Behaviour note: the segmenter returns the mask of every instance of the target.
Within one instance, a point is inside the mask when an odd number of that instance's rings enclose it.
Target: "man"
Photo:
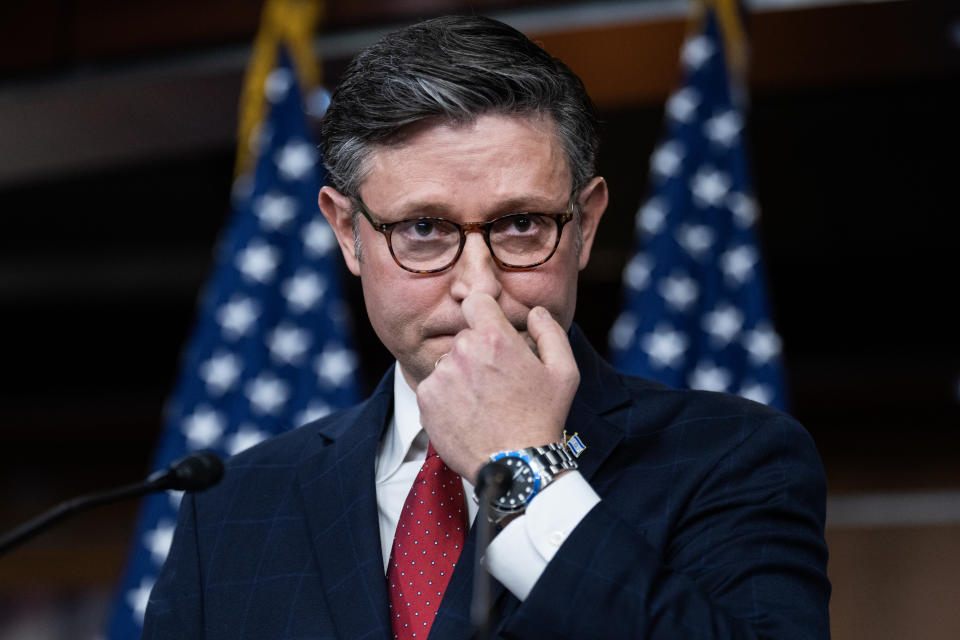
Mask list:
[[[478,552],[497,581],[491,614],[495,635],[508,638],[812,638],[828,636],[823,470],[810,438],[794,420],[759,405],[727,395],[675,390],[617,374],[596,354],[573,323],[578,272],[586,266],[609,193],[595,172],[597,125],[592,105],[575,75],[519,33],[490,19],[471,17],[433,20],[396,32],[358,56],[347,71],[323,122],[322,141],[331,183],[320,192],[319,206],[335,232],[348,269],[360,278],[370,322],[397,362],[367,402],[276,438],[233,458],[219,488],[184,500],[171,553],[148,606],[144,638],[469,638],[474,554]],[[468,497],[479,470],[493,456],[509,464],[515,487],[490,510],[500,531],[488,548],[477,550],[472,517],[486,517]]]

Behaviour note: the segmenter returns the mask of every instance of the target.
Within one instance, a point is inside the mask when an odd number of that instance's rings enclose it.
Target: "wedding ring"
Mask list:
[[[448,353],[444,353],[436,360],[435,365],[435,369],[437,368],[442,360],[449,355]]]

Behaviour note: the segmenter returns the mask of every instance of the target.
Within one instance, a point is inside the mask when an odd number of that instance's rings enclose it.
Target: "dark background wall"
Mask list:
[[[151,453],[218,233],[227,218],[233,166],[235,109],[244,57],[257,25],[258,0],[114,3],[104,0],[6,2],[0,18],[0,352],[0,531],[76,493],[137,479],[148,471]],[[783,337],[792,411],[813,433],[826,463],[832,492],[954,488],[960,486],[960,357],[956,304],[958,261],[958,143],[960,139],[960,12],[948,2],[900,2],[763,10],[752,13],[750,147],[775,324]],[[632,245],[633,216],[645,193],[648,157],[661,134],[663,101],[676,78],[677,49],[684,30],[682,2],[617,19],[633,3],[485,2],[365,2],[330,2],[324,29],[326,82],[332,86],[352,47],[392,24],[451,10],[504,11],[582,74],[606,121],[600,166],[614,193],[592,264],[583,275],[577,320],[600,348],[619,308],[620,274]],[[0,561],[0,616],[24,598],[110,589],[123,563],[136,505],[120,505],[70,524]],[[371,387],[390,361],[365,321],[357,285],[349,286],[365,374]],[[546,26],[585,7],[613,18]]]

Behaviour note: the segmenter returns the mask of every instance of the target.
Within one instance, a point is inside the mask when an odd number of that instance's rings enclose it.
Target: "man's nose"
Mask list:
[[[466,232],[464,247],[459,259],[452,268],[453,281],[451,287],[451,293],[456,300],[461,300],[474,293],[485,293],[497,300],[501,290],[501,284],[499,278],[500,271],[486,243],[482,231]]]

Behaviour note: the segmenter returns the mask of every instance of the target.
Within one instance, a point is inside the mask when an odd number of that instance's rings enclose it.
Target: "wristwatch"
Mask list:
[[[499,462],[508,468],[512,475],[512,483],[508,491],[500,497],[492,500],[489,505],[489,520],[496,525],[509,516],[522,513],[533,498],[550,484],[561,471],[578,469],[577,459],[586,447],[576,434],[563,442],[550,443],[543,446],[525,448],[515,451],[503,451],[490,455],[490,462]],[[479,502],[479,495],[474,498]]]

